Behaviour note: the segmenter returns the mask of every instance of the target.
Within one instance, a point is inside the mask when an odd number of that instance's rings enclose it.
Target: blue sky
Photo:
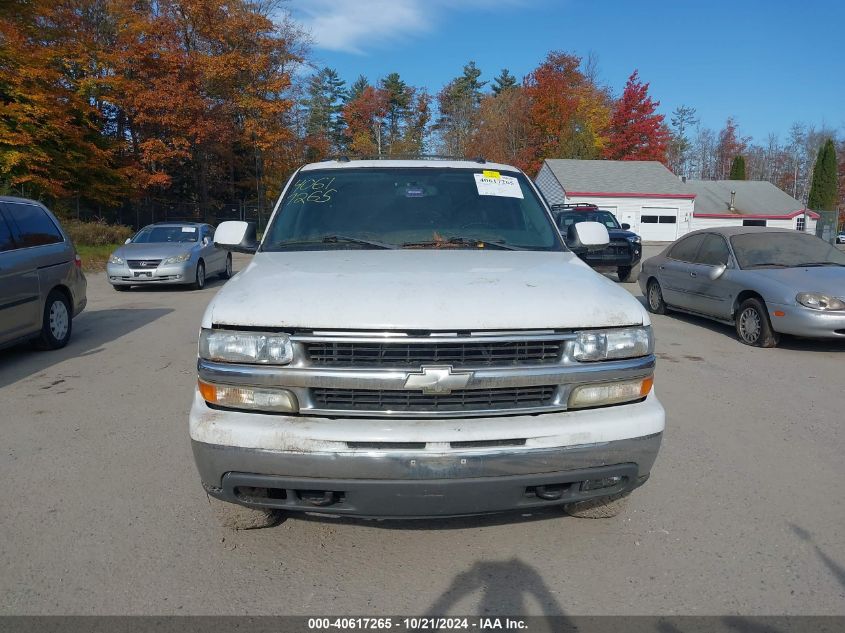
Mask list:
[[[838,0],[669,1],[625,0],[292,0],[286,5],[312,35],[314,62],[336,68],[349,84],[361,73],[373,81],[395,70],[411,85],[424,85],[435,93],[470,60],[475,60],[489,81],[505,66],[520,79],[554,49],[585,56],[591,51],[598,56],[600,78],[618,94],[632,70],[639,69],[642,80],[650,82],[652,96],[661,101],[660,112],[667,114],[680,103],[695,107],[703,125],[719,130],[728,116],[736,116],[741,132],[762,143],[770,131],[784,139],[793,121],[834,128],[845,135],[845,3]]]

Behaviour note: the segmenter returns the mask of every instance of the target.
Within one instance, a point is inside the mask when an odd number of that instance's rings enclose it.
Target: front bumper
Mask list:
[[[212,410],[196,398],[191,413],[192,450],[205,490],[214,497],[242,505],[355,516],[397,518],[469,515],[558,505],[632,490],[647,479],[660,448],[665,413],[653,394],[640,404],[532,416],[431,420],[362,420],[292,417]],[[583,482],[618,477],[609,487],[589,490]],[[519,446],[505,438],[519,437]],[[476,448],[466,448],[466,441],[474,442]]]
[[[108,264],[106,269],[109,283],[113,285],[157,285],[193,283],[196,275],[196,263],[189,261],[183,263],[166,265],[162,264],[154,269],[131,269],[127,264]]]
[[[773,327],[779,333],[811,338],[820,338],[845,339],[845,312],[828,312],[816,310],[794,305],[789,306],[776,304],[769,304],[770,319]],[[776,312],[782,312],[784,316],[777,316]]]

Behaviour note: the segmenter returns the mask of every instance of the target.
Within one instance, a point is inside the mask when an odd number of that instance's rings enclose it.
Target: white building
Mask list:
[[[752,225],[790,228],[814,233],[818,214],[805,209],[801,203],[767,181],[682,181],[663,165],[655,161],[630,161],[546,159],[535,180],[539,188],[550,204],[592,203],[613,213],[621,223],[626,223],[646,241],[672,241],[693,230],[711,227]]]
[[[658,161],[625,161],[558,159],[545,159],[535,181],[550,204],[591,203],[614,214],[620,223],[626,223],[646,241],[672,241],[691,230],[695,195],[669,170]]]
[[[780,228],[788,228],[815,234],[818,214],[808,210],[800,202],[767,181],[724,180],[710,181],[689,180],[685,184],[695,195],[692,230],[722,226],[766,226]]]

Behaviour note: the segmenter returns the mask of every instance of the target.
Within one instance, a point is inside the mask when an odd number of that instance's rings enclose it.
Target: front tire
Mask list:
[[[230,252],[227,256],[225,265],[224,270],[220,275],[222,279],[226,280],[231,279],[233,272],[232,256]]]
[[[223,528],[234,530],[245,530],[258,529],[275,526],[283,520],[283,514],[280,510],[252,508],[231,503],[209,496],[209,502],[216,519]]]
[[[620,282],[625,283],[632,283],[636,281],[639,275],[638,266],[621,266],[617,268],[617,274]]]
[[[38,349],[47,350],[59,349],[67,345],[71,335],[72,327],[72,313],[69,301],[64,293],[54,288],[49,294],[45,303],[41,333],[35,341],[35,345]]]
[[[563,509],[565,513],[573,517],[597,519],[615,517],[627,508],[630,491],[607,497],[602,497],[568,504],[564,505]]]
[[[200,260],[197,265],[196,270],[195,280],[193,284],[192,283],[192,288],[196,290],[201,290],[205,287],[206,279],[206,274],[204,261]]]
[[[765,348],[771,348],[777,346],[780,336],[773,330],[766,307],[760,299],[751,298],[744,301],[740,306],[735,318],[735,324],[737,335],[741,342],[747,345]]]
[[[647,289],[646,301],[649,312],[656,314],[662,315],[666,313],[666,305],[664,301],[659,283],[654,278],[648,282]]]

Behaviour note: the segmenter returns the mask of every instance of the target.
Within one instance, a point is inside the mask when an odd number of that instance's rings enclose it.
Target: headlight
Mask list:
[[[585,408],[620,404],[645,398],[651,390],[653,383],[653,375],[645,378],[609,383],[579,386],[574,388],[569,396],[568,405],[569,409]]]
[[[189,260],[192,254],[188,253],[184,253],[182,254],[164,259],[162,263],[163,265],[174,264],[182,263]]]
[[[199,345],[199,354],[201,358],[215,361],[256,364],[286,364],[291,362],[293,355],[292,345],[288,336],[284,334],[203,329],[200,336]]]
[[[820,293],[799,293],[796,297],[796,301],[800,304],[806,307],[817,310],[826,311],[836,311],[845,310],[845,301],[831,296]]]
[[[198,388],[204,400],[209,403],[226,408],[257,410],[281,413],[296,413],[298,409],[298,402],[295,395],[289,391],[282,389],[274,389],[247,387],[240,387],[210,384],[203,381],[198,381]]]
[[[110,255],[108,262],[110,264],[123,264],[124,260],[120,257],[113,253],[113,254]]]
[[[641,241],[641,237],[637,235],[633,235],[635,236],[630,236],[626,238],[631,242],[636,243],[640,243]]]
[[[578,331],[573,350],[573,356],[576,361],[586,362],[639,357],[649,355],[653,350],[652,328],[648,326],[600,330]]]

